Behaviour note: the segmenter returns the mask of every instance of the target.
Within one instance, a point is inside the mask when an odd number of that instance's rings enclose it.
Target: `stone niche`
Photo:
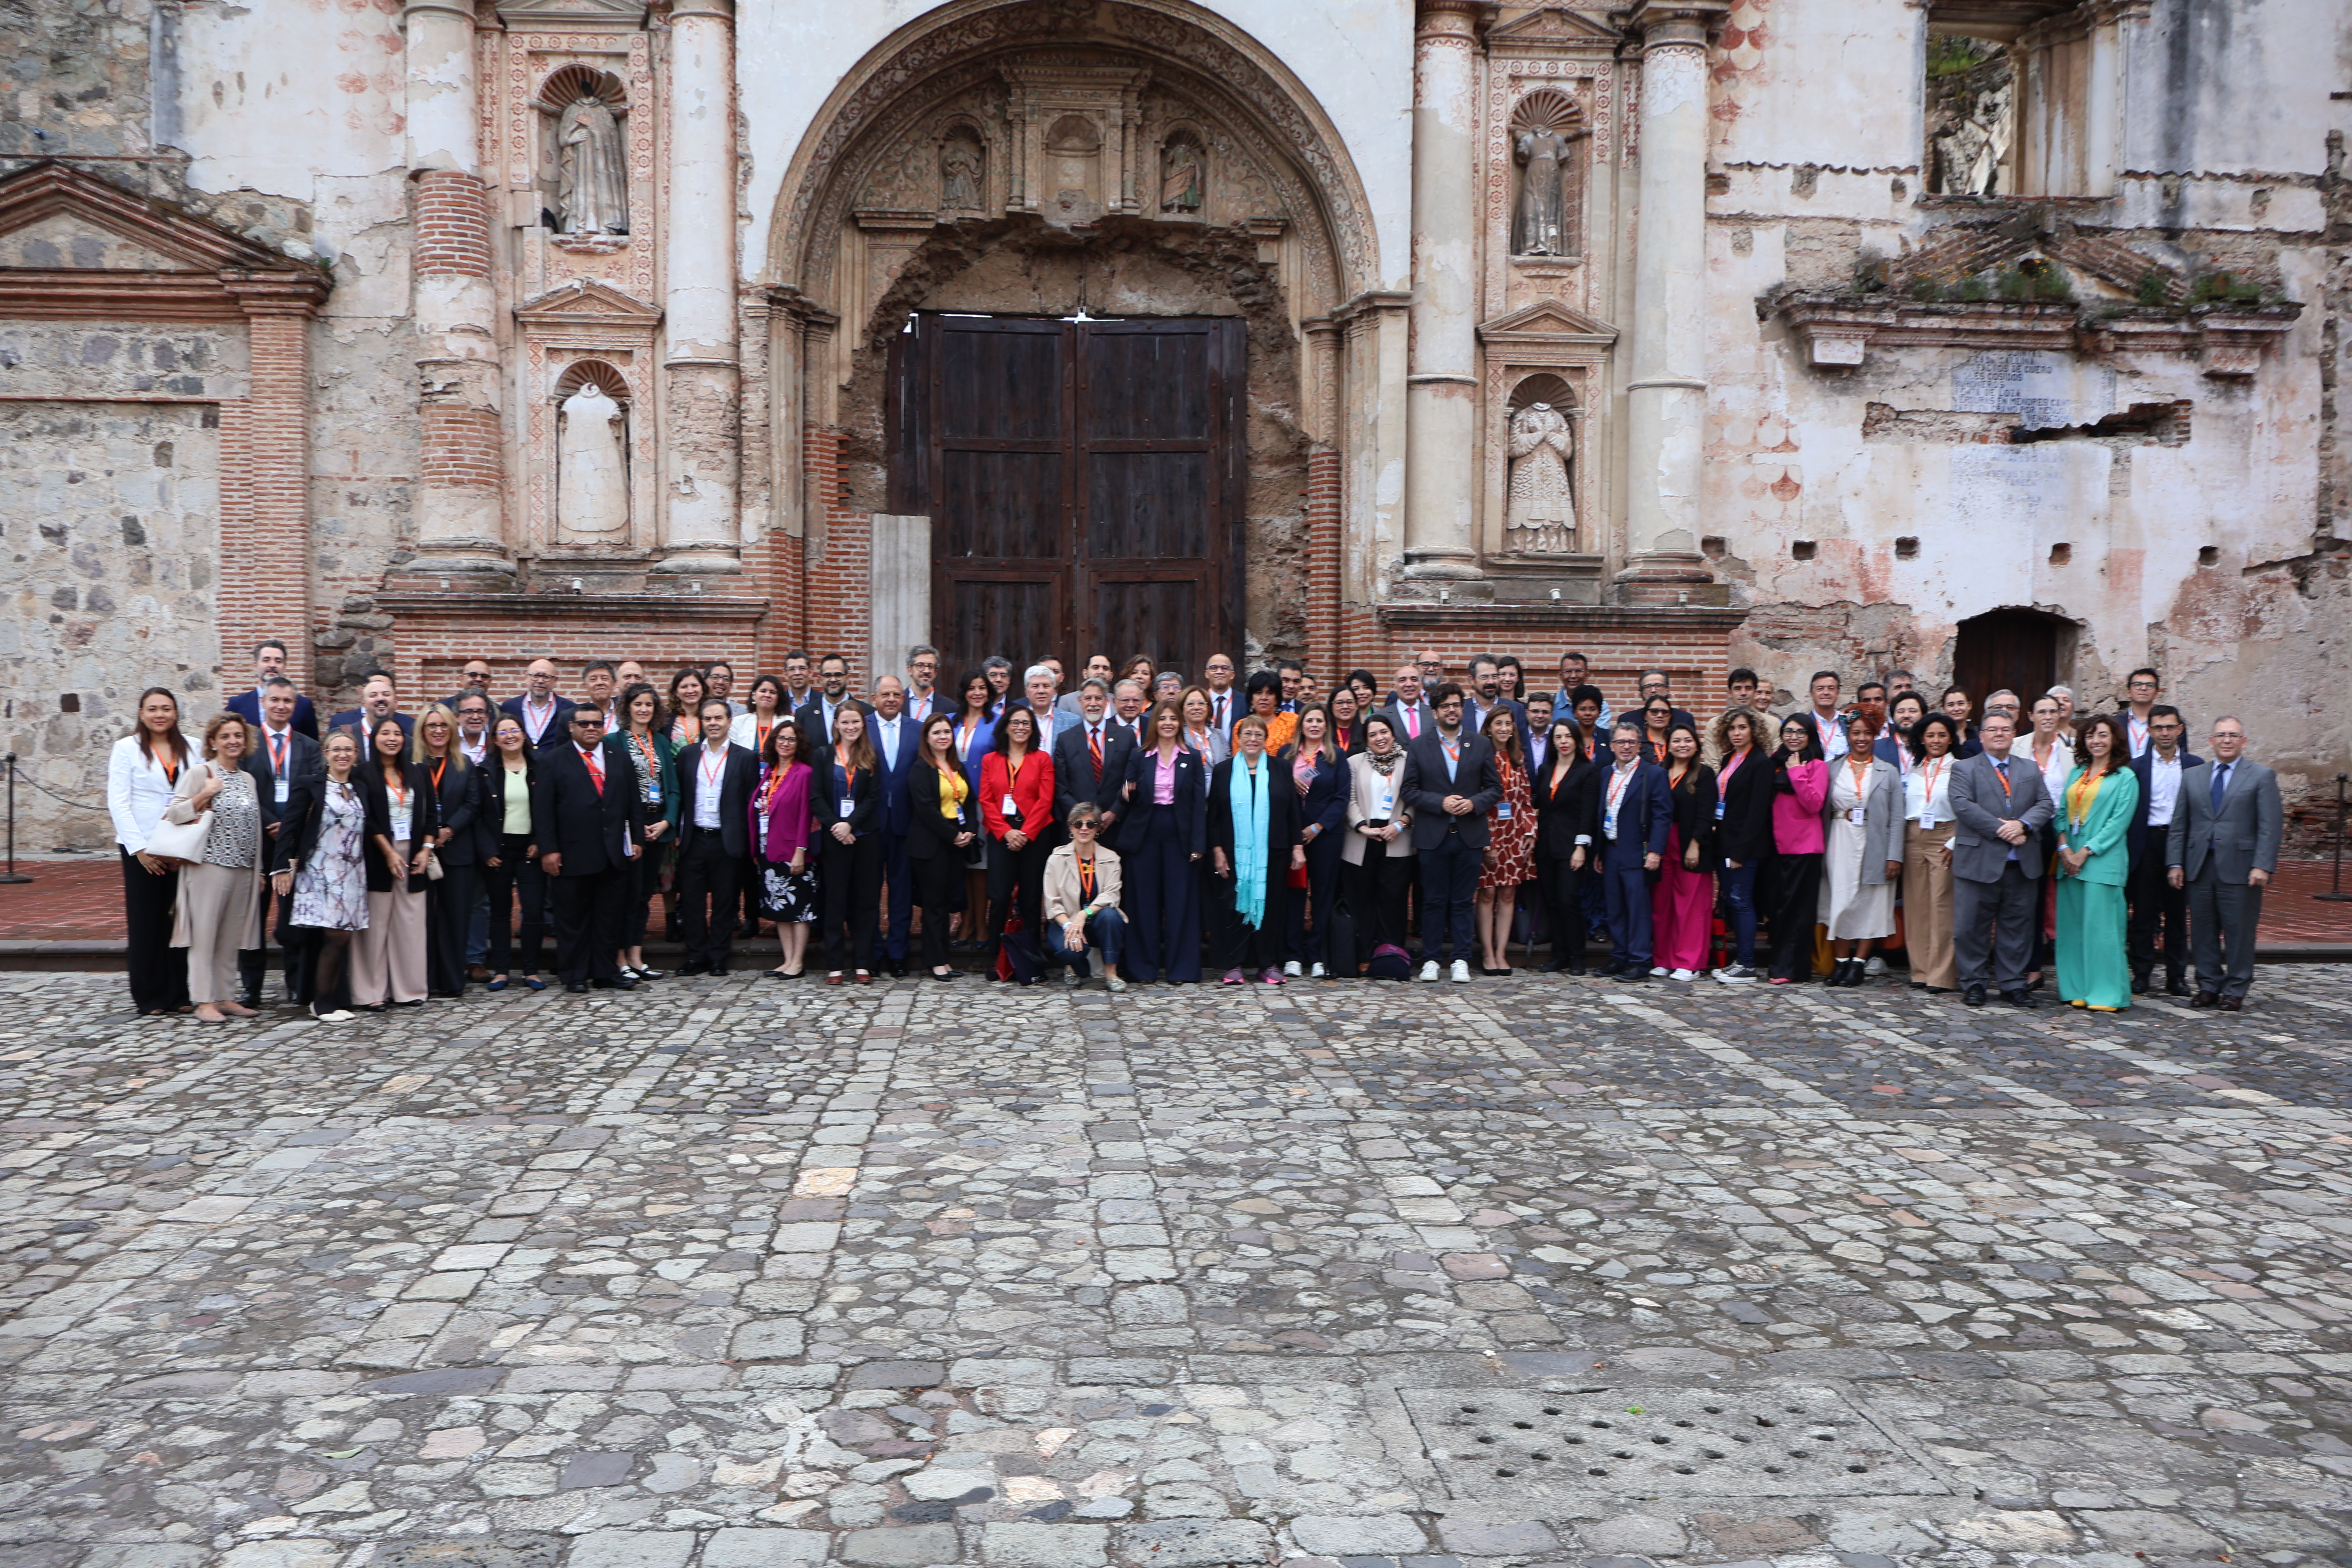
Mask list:
[[[633,587],[653,555],[658,466],[656,421],[653,416],[658,369],[655,348],[660,311],[603,283],[580,279],[528,301],[514,311],[523,342],[520,371],[523,409],[524,538],[514,542],[528,569],[567,576],[582,573],[611,584],[616,573]],[[588,510],[565,505],[566,403],[588,386],[600,388],[620,412],[619,495],[598,510],[603,526],[584,530],[578,525]]]
[[[1496,598],[1592,605],[1601,601],[1610,496],[1601,479],[1609,443],[1609,361],[1617,334],[1613,329],[1559,301],[1541,301],[1484,324],[1479,331],[1485,355],[1483,464],[1481,481],[1483,565],[1495,581]],[[1512,433],[1515,417],[1539,402],[1564,416],[1570,444],[1567,487],[1576,520],[1573,531],[1514,528]],[[1539,451],[1516,460],[1531,466],[1547,460]]]

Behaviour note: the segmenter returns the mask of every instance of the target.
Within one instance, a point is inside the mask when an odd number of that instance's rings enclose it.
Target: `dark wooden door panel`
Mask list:
[[[953,672],[977,668],[984,658],[1002,651],[1015,662],[1014,689],[1020,689],[1020,669],[1039,654],[1063,647],[1071,640],[1065,617],[1068,594],[1066,572],[1024,578],[958,575],[947,589],[948,614],[933,629],[933,640],[942,650],[942,668]]]
[[[1086,483],[1088,519],[1084,536],[1088,557],[1095,562],[1175,557],[1193,559],[1205,566],[1210,555],[1213,455],[1207,452],[1097,452],[1088,453]]]
[[[1213,395],[1211,350],[1217,322],[1105,323],[1083,336],[1078,373],[1082,390],[1080,439],[1087,442],[1173,441],[1200,446],[1213,439],[1216,413]]]
[[[944,506],[933,515],[933,553],[950,565],[971,558],[985,560],[1066,560],[1061,523],[1065,462],[1061,452],[1036,453],[977,450],[949,446],[938,455]]]
[[[1957,629],[1954,680],[1970,698],[1977,718],[1981,716],[1985,699],[1993,691],[2008,689],[2021,696],[2021,729],[2033,703],[2056,680],[2059,647],[2058,622],[2032,610],[1993,611],[1960,623]]]
[[[1107,571],[1093,577],[1092,618],[1119,662],[1139,652],[1153,658],[1156,666],[1177,668],[1196,679],[1209,650],[1203,644],[1202,605],[1211,596],[1208,584],[1194,574],[1139,578]]]
[[[1015,319],[932,317],[939,341],[939,416],[940,434],[948,442],[1026,442],[1058,447],[1066,438],[1062,396],[1066,344],[1061,322]]]

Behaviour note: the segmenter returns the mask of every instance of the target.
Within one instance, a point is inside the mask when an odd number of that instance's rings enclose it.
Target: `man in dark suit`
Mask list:
[[[2129,863],[2126,889],[2129,908],[2128,942],[2135,993],[2151,991],[2159,947],[2167,971],[2166,994],[2189,996],[2186,974],[2189,950],[2187,890],[2171,885],[2168,875],[2169,828],[2179,814],[2183,770],[2203,761],[2182,746],[2185,726],[2177,708],[2154,705],[2145,719],[2147,744],[2129,763],[2139,784],[2139,799],[2126,837]]]
[[[1475,655],[1468,661],[1472,690],[1465,697],[1465,724],[1473,733],[1484,737],[1487,720],[1497,707],[1509,710],[1513,716],[1515,727],[1519,731],[1523,749],[1525,744],[1527,722],[1523,704],[1502,694],[1500,662],[1492,655]]]
[[[910,773],[919,750],[920,723],[906,712],[904,686],[894,677],[885,676],[877,682],[866,729],[878,763],[878,827],[886,895],[887,925],[882,957],[891,975],[903,977],[906,972],[914,900],[913,877],[907,844],[911,826]]]
[[[1637,706],[1645,706],[1650,699],[1656,696],[1664,696],[1669,700],[1671,712],[1670,724],[1683,724],[1697,729],[1696,720],[1689,711],[1673,704],[1670,673],[1663,669],[1653,668],[1641,672],[1637,684],[1640,701]]]
[[[677,878],[682,935],[687,955],[680,974],[725,974],[731,949],[740,872],[750,859],[749,802],[758,780],[758,762],[749,748],[730,743],[730,705],[722,699],[705,697],[698,710],[701,743],[678,753],[676,763],[679,829]]]
[[[1996,984],[2003,999],[2023,1009],[2037,1005],[2025,979],[2038,943],[2040,884],[2045,864],[2042,831],[2056,810],[2048,788],[2031,756],[2012,757],[2015,724],[2004,712],[1987,716],[1979,735],[1982,750],[1953,765],[1949,794],[1954,820],[1952,841],[1954,953],[1966,1005],[1983,1006],[1989,984]]]
[[[1231,656],[1222,653],[1212,653],[1203,665],[1204,688],[1210,701],[1210,719],[1212,730],[1230,737],[1233,723],[1247,710],[1244,693],[1236,684],[1236,668]]]
[[[568,713],[570,738],[541,749],[533,796],[533,839],[541,850],[540,869],[550,879],[560,973],[568,993],[584,993],[592,980],[599,988],[634,989],[635,981],[621,973],[616,962],[631,868],[642,829],[639,784],[627,749],[606,746],[602,716],[589,708]]]
[[[831,747],[834,717],[844,704],[854,706],[871,718],[871,708],[848,691],[848,662],[843,655],[826,655],[819,664],[819,688],[815,696],[793,716],[803,735],[803,755],[822,753]]]
[[[499,703],[500,711],[517,718],[522,726],[529,744],[535,749],[559,747],[570,742],[570,713],[575,703],[555,693],[556,671],[551,659],[537,658],[526,668],[526,692]]]
[[[467,696],[478,694],[494,709],[497,701],[490,695],[492,674],[491,667],[486,659],[477,657],[467,660],[462,670],[463,686],[441,700],[455,712]]]
[[[1124,788],[1129,757],[1136,746],[1131,734],[1108,711],[1108,689],[1105,681],[1090,676],[1079,689],[1080,716],[1078,722],[1056,736],[1053,744],[1056,822],[1066,822],[1071,808],[1082,801],[1096,804],[1101,815],[1101,832],[1108,837],[1125,811]]]
[[[2209,735],[2210,758],[2182,769],[2179,805],[2168,830],[2168,881],[2188,892],[2191,946],[2198,981],[2189,1005],[2240,1012],[2251,984],[2263,889],[2276,869],[2283,832],[2283,810],[2275,773],[2243,755],[2248,738],[2239,719],[2218,718]]]
[[[285,643],[272,637],[257,644],[254,649],[255,682],[253,689],[228,698],[226,708],[246,719],[249,726],[258,726],[264,719],[266,689],[272,679],[287,679],[288,652]],[[315,743],[319,738],[317,716],[310,698],[296,695],[290,722],[293,729]]]
[[[349,729],[361,740],[363,756],[369,754],[373,728],[386,717],[397,720],[404,735],[413,737],[414,717],[398,710],[394,679],[389,671],[376,670],[362,680],[361,706],[336,713],[331,721],[329,731]]]
[[[1469,980],[1475,889],[1489,838],[1486,814],[1502,793],[1490,743],[1464,726],[1465,698],[1459,687],[1447,681],[1430,696],[1434,726],[1406,745],[1400,796],[1409,806],[1419,868],[1423,931],[1422,981],[1437,981],[1441,959],[1451,958],[1451,978],[1463,984]]]
[[[1409,747],[1423,736],[1435,731],[1437,720],[1423,689],[1420,666],[1409,662],[1397,668],[1391,697],[1383,710],[1391,718],[1394,735],[1401,747]]]
[[[1611,976],[1631,984],[1647,981],[1654,953],[1652,888],[1662,868],[1673,820],[1666,770],[1643,758],[1643,732],[1636,720],[1621,718],[1611,735],[1612,764],[1592,790],[1591,811],[1582,840],[1590,845],[1601,872],[1612,948]]]
[[[299,699],[291,681],[277,675],[262,684],[262,718],[252,727],[253,735],[243,766],[255,783],[268,853],[281,832],[281,820],[290,815],[300,786],[324,773],[320,744],[293,726]],[[289,1002],[307,1002],[310,998],[310,945],[306,934],[285,923],[287,900],[280,900],[278,939],[283,957],[283,983]],[[273,889],[270,878],[261,879],[259,928],[265,934],[265,946],[239,952],[242,1000],[247,1006],[258,1006],[267,968],[267,938]]]

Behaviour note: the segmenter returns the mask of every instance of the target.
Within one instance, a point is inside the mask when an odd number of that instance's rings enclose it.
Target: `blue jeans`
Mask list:
[[[1754,896],[1759,864],[1748,861],[1735,870],[1726,867],[1717,871],[1717,882],[1728,909],[1734,944],[1734,963],[1737,967],[1754,966],[1758,916]]]
[[[1089,959],[1098,952],[1108,971],[1118,963],[1124,942],[1126,923],[1118,908],[1100,910],[1085,920],[1084,929],[1087,943],[1087,948],[1075,953],[1066,947],[1064,924],[1049,919],[1045,921],[1045,954],[1051,962],[1070,965],[1082,978],[1090,973]]]
[[[1419,852],[1423,922],[1423,960],[1434,962],[1448,958],[1467,962],[1474,958],[1473,924],[1476,885],[1483,863],[1483,851],[1467,844],[1458,832],[1447,832],[1434,845]]]

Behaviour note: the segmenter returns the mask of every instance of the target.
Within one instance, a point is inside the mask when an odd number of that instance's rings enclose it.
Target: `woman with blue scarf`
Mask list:
[[[1298,792],[1286,770],[1266,754],[1267,727],[1264,717],[1251,712],[1236,722],[1233,738],[1235,752],[1213,770],[1209,804],[1209,838],[1220,913],[1219,938],[1224,984],[1242,985],[1249,970],[1266,984],[1280,985],[1285,901],[1291,868],[1306,865],[1298,838]]]

